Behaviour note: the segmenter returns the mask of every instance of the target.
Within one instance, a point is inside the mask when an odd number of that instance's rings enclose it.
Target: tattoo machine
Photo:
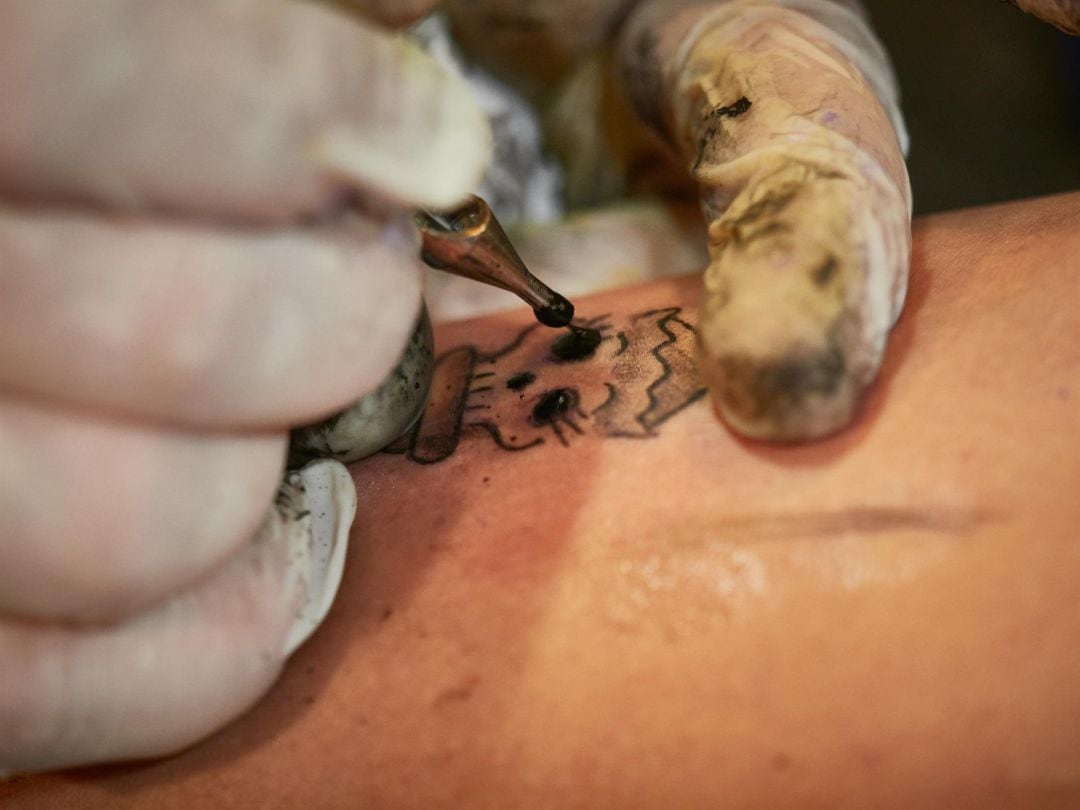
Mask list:
[[[422,260],[433,268],[503,289],[515,294],[533,308],[537,320],[544,325],[556,328],[569,326],[574,315],[574,308],[570,301],[545,285],[528,270],[486,202],[475,194],[456,209],[445,211],[420,211],[414,216],[422,237]]]

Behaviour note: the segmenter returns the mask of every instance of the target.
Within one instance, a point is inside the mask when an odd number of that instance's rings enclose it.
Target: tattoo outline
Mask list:
[[[437,356],[428,404],[415,427],[385,450],[421,464],[435,464],[450,458],[465,439],[489,439],[500,450],[519,453],[551,442],[570,448],[574,437],[588,433],[610,438],[643,439],[656,437],[661,426],[707,393],[694,365],[694,326],[679,306],[649,310],[618,319],[605,315],[580,322],[601,332],[601,342],[588,357],[560,359],[552,346],[566,334],[532,324],[522,328],[511,341],[489,352],[470,344],[455,347]],[[560,385],[560,368],[582,366],[595,373],[586,385]]]

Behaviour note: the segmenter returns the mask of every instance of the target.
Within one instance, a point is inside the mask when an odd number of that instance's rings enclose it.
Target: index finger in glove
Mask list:
[[[0,346],[0,386],[42,398],[187,425],[284,427],[322,417],[377,386],[397,362],[420,308],[420,264],[409,231],[354,218],[314,228],[238,232],[141,220],[128,221],[70,214],[0,212]]]
[[[97,2],[16,0],[0,7],[0,109],[19,111],[0,117],[0,193],[31,199],[73,199],[129,209],[143,208],[279,221],[320,210],[333,203],[346,187],[358,186],[408,205],[443,207],[457,202],[479,181],[490,153],[490,131],[464,80],[445,72],[416,46],[354,18],[317,5],[286,0],[215,2],[211,0],[101,0]]]

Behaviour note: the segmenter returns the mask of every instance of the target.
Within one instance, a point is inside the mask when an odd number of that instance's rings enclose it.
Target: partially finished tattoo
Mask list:
[[[571,334],[534,325],[523,328],[511,342],[488,353],[473,345],[462,345],[440,355],[436,361],[429,402],[417,426],[387,449],[427,465],[448,459],[464,439],[483,439],[506,451],[523,451],[551,442],[569,447],[574,437],[589,432],[603,437],[652,438],[663,423],[706,393],[693,362],[694,328],[677,306],[619,318],[608,315],[580,322],[600,332],[600,343],[575,345]],[[569,385],[565,369],[585,366],[590,374],[587,384]]]

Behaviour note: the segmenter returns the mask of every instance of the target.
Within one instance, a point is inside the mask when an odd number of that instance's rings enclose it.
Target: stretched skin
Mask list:
[[[893,334],[882,375],[854,429],[818,443],[781,448],[741,441],[716,427],[711,411],[700,399],[658,427],[656,438],[610,438],[583,417],[565,445],[525,421],[539,387],[575,386],[585,412],[599,396],[595,362],[536,365],[506,353],[474,387],[494,408],[472,411],[526,442],[539,430],[546,444],[519,453],[500,449],[486,432],[464,435],[453,456],[427,466],[388,453],[357,464],[358,514],[339,595],[322,629],[296,656],[264,703],[207,742],[169,760],[0,783],[3,810],[224,807],[521,808],[942,808],[1076,808],[1080,799],[1080,550],[1076,528],[1080,521],[1080,309],[1060,304],[1080,297],[1080,194],[917,220],[910,300]],[[682,306],[680,318],[692,324],[699,281],[691,276],[581,299],[582,317],[610,314],[615,328],[642,310]],[[441,353],[468,344],[495,350],[530,325],[531,312],[521,311],[436,328]],[[538,379],[519,393],[502,383],[526,368]],[[629,387],[649,382],[649,372],[625,380]]]

